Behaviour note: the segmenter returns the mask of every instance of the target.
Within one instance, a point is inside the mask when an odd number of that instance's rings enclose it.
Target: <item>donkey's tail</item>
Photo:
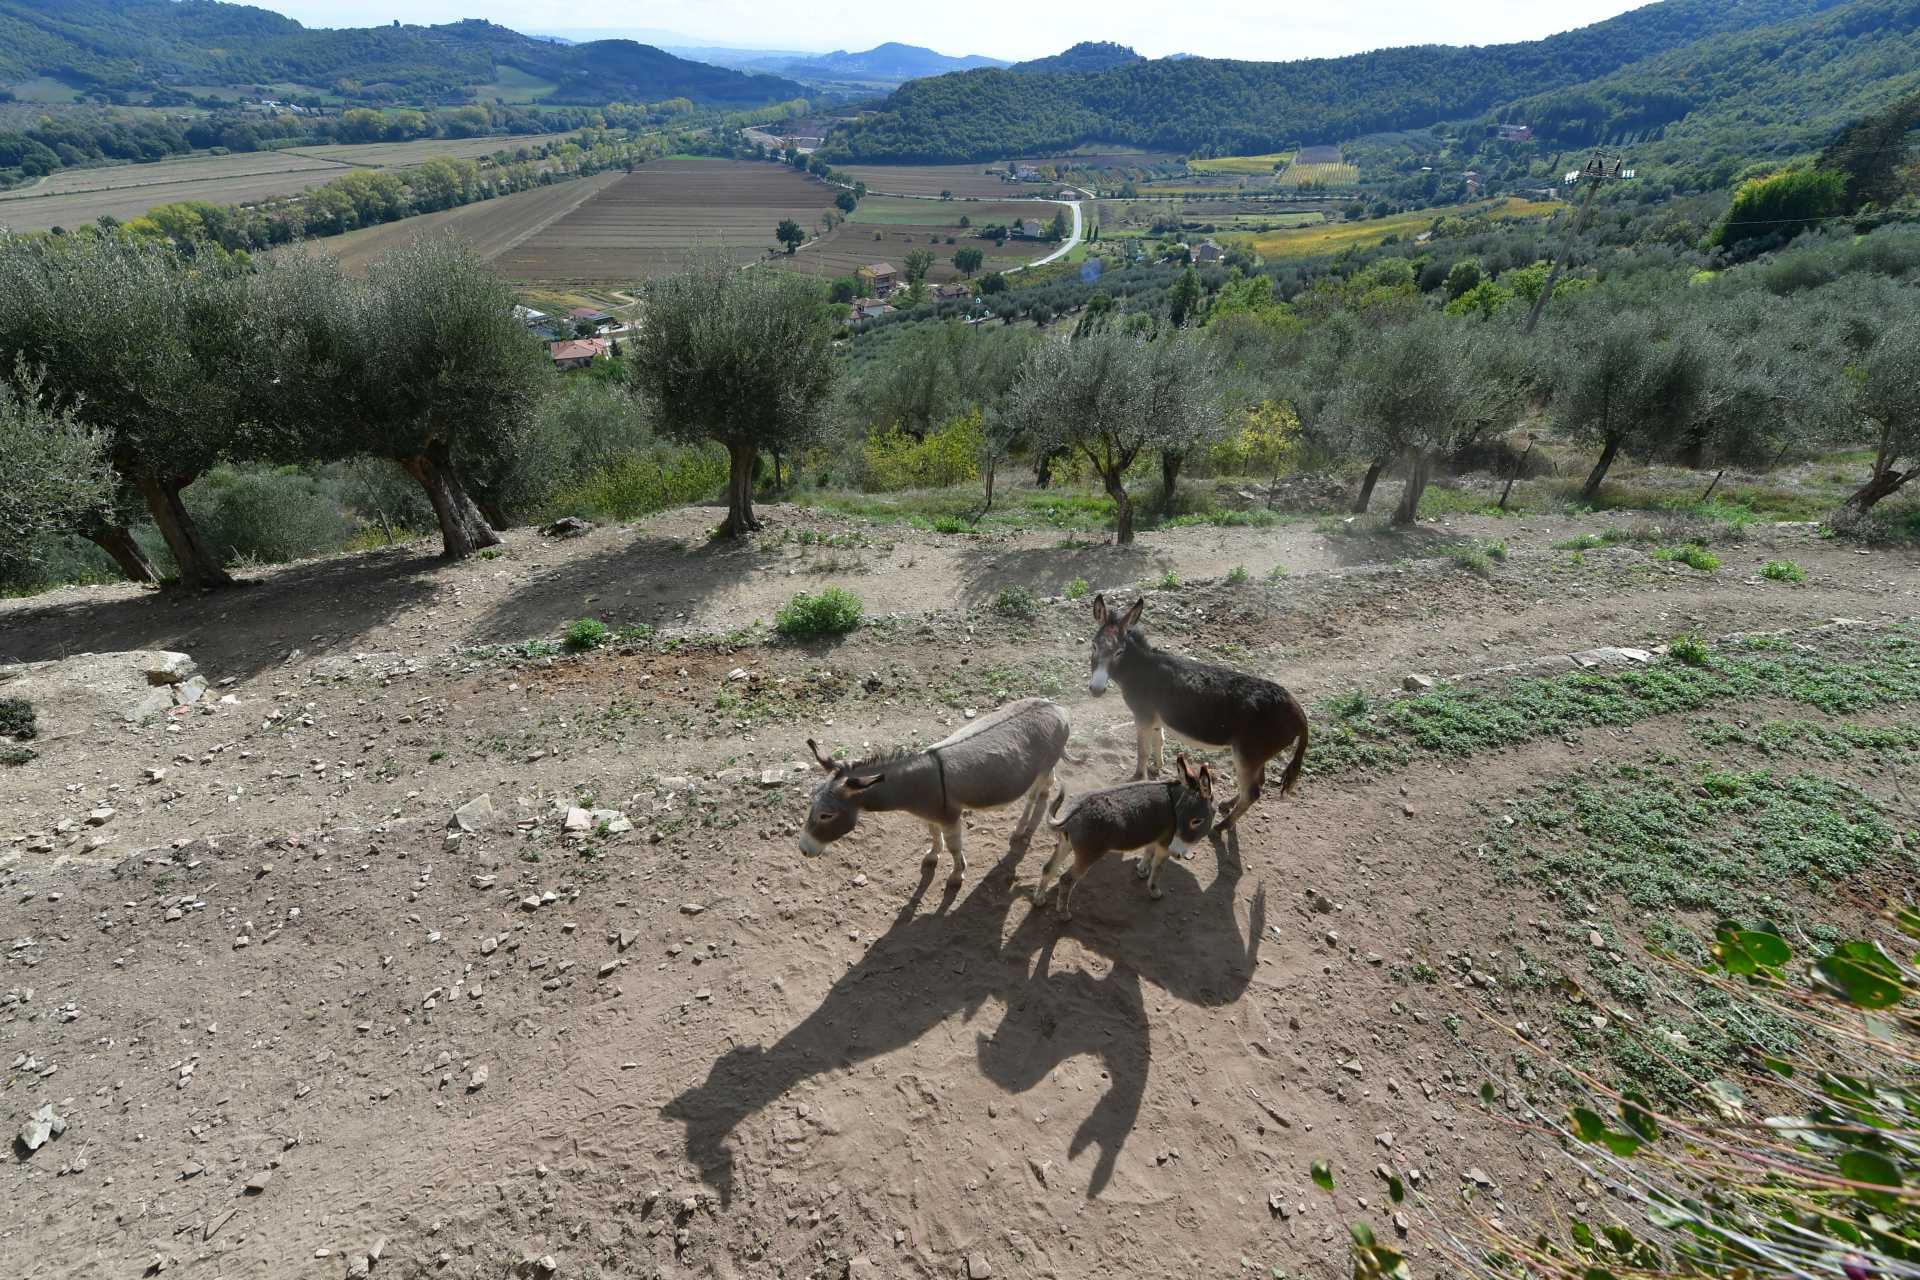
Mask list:
[[[1057,828],[1059,824],[1058,817],[1061,807],[1067,795],[1067,790],[1063,786],[1056,794],[1049,807],[1048,812],[1049,825]]]
[[[1298,724],[1298,732],[1294,755],[1282,774],[1282,795],[1291,795],[1296,787],[1308,748],[1309,730],[1307,717],[1296,700],[1290,699],[1293,712]]]

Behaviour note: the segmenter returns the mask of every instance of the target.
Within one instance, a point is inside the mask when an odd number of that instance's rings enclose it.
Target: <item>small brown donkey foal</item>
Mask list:
[[[1117,683],[1135,721],[1137,737],[1136,780],[1157,774],[1163,762],[1166,729],[1196,744],[1231,747],[1238,781],[1238,796],[1221,805],[1222,816],[1216,832],[1232,826],[1261,793],[1266,763],[1292,744],[1295,752],[1282,773],[1282,794],[1290,793],[1297,783],[1308,744],[1308,721],[1294,695],[1277,683],[1220,666],[1203,663],[1154,649],[1136,628],[1145,602],[1140,598],[1122,614],[1110,613],[1102,595],[1096,595],[1092,605],[1098,629],[1093,640],[1089,692],[1101,696],[1111,682]]]
[[[1160,899],[1159,872],[1169,854],[1182,854],[1207,836],[1213,815],[1212,773],[1208,765],[1192,772],[1184,755],[1176,756],[1177,781],[1137,782],[1092,792],[1076,800],[1063,816],[1053,817],[1049,824],[1057,833],[1057,846],[1044,871],[1034,897],[1036,908],[1057,885],[1057,906],[1062,917],[1070,918],[1073,891],[1095,862],[1108,853],[1142,849],[1136,873],[1147,882],[1151,898]],[[1065,797],[1064,790],[1052,806],[1056,816]]]

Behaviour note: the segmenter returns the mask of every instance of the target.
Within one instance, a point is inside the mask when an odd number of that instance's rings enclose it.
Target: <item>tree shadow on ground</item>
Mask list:
[[[964,898],[941,912],[917,911],[933,876],[930,870],[890,928],[832,988],[814,1012],[771,1046],[735,1046],[713,1064],[706,1080],[666,1104],[662,1114],[686,1124],[686,1151],[703,1178],[729,1203],[735,1190],[734,1133],[743,1123],[807,1079],[888,1053],[916,1041],[956,1013],[971,1019],[989,998],[1005,1004],[1008,1013],[993,1035],[978,1038],[982,1074],[1005,1090],[1025,1092],[1071,1056],[1088,1052],[1101,1058],[1113,1085],[1074,1135],[1070,1152],[1101,1148],[1087,1191],[1091,1198],[1105,1189],[1144,1100],[1152,1049],[1140,982],[1144,980],[1187,1002],[1216,1007],[1238,1000],[1250,983],[1265,925],[1264,891],[1256,892],[1244,943],[1233,910],[1237,863],[1230,868],[1220,845],[1220,873],[1204,891],[1176,864],[1162,872],[1166,899],[1152,904],[1127,868],[1110,858],[1075,895],[1082,913],[1063,923],[1013,892],[1023,847],[1015,842]],[[1113,965],[1105,977],[1051,970],[1053,946],[1066,930]],[[1183,907],[1178,947],[1167,945],[1175,913]],[[1026,913],[1010,936],[1002,936],[1014,910]]]
[[[1164,573],[1173,561],[1168,551],[1139,543],[1128,546],[1077,543],[1051,548],[995,549],[990,546],[970,547],[960,553],[962,599],[972,607],[990,602],[1004,587],[1019,585],[1039,596],[1058,596],[1075,580],[1087,581],[1090,591],[1108,591],[1135,587]]]
[[[1350,524],[1344,522],[1326,534],[1325,540],[1336,562],[1343,568],[1388,565],[1401,560],[1440,557],[1459,549],[1476,545],[1476,539],[1457,532],[1418,525],[1397,527],[1387,523],[1388,515],[1356,516]]]
[[[545,570],[494,602],[472,633],[476,643],[513,643],[553,633],[580,617],[596,617],[615,627],[631,624],[659,625],[677,613],[691,613],[702,600],[762,566],[770,557],[751,539],[716,539],[696,544],[669,537],[642,535]]]
[[[449,563],[412,547],[398,546],[380,551],[287,566],[235,588],[208,592],[169,589],[50,603],[8,612],[0,642],[0,662],[53,660],[83,652],[164,649],[187,652],[210,677],[243,679],[284,660],[295,649],[306,649],[310,658],[332,649],[351,648],[353,640],[391,618],[431,599],[436,589],[434,575]]]

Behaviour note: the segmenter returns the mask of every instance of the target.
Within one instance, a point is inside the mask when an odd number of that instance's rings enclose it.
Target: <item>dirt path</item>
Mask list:
[[[1152,532],[1130,553],[1043,536],[942,538],[776,508],[772,528],[865,537],[852,546],[709,548],[701,509],[557,543],[516,532],[499,559],[444,566],[416,547],[287,567],[238,592],[195,601],[104,587],[0,604],[0,658],[162,645],[189,650],[234,699],[142,729],[108,723],[44,743],[42,759],[0,775],[0,1112],[9,1126],[52,1101],[69,1128],[29,1160],[1,1161],[0,1272],[33,1277],[137,1274],[157,1258],[186,1275],[337,1277],[384,1237],[376,1274],[494,1277],[549,1254],[565,1276],[869,1276],[954,1276],[976,1255],[998,1276],[1344,1275],[1345,1222],[1362,1216],[1392,1230],[1376,1165],[1414,1171],[1440,1203],[1479,1169],[1499,1213],[1536,1214],[1592,1195],[1519,1119],[1550,1095],[1518,1080],[1491,1113],[1479,1102],[1480,1062],[1504,1051],[1475,1015],[1546,1022],[1524,987],[1409,981],[1461,952],[1498,971],[1521,944],[1574,965],[1588,944],[1559,904],[1500,879],[1473,854],[1478,834],[1539,780],[1611,753],[1686,750],[1688,725],[1662,722],[1377,776],[1310,780],[1294,801],[1263,800],[1237,841],[1167,869],[1165,899],[1150,903],[1125,865],[1097,868],[1064,928],[1026,902],[1041,860],[1009,846],[1009,813],[970,821],[973,873],[957,894],[921,873],[913,823],[871,819],[816,861],[793,848],[808,786],[800,737],[846,746],[933,737],[1014,680],[1052,680],[1076,719],[1065,782],[1076,790],[1125,773],[1133,750],[1120,706],[1086,699],[1084,605],[1047,605],[1030,621],[981,607],[1011,581],[1054,593],[1075,576],[1117,591],[1171,569],[1190,585],[1244,563],[1253,581],[1154,592],[1147,613],[1161,642],[1282,674],[1308,698],[1602,643],[1920,613],[1913,553],[1858,554],[1794,528],[1757,533],[1705,576],[1625,548],[1555,553],[1565,521],[1457,522],[1385,548],[1300,527]],[[880,618],[835,646],[704,645],[506,664],[470,649],[542,635],[583,614],[689,634],[749,627],[795,589],[850,584]],[[1457,540],[1500,534],[1511,552],[1482,579],[1440,559]],[[566,803],[619,809],[634,831],[569,839],[559,827]],[[1407,1243],[1419,1275],[1443,1265],[1441,1239],[1415,1210]],[[450,842],[448,814],[482,792],[497,816]],[[1759,562],[1789,554],[1810,571],[1800,587],[1753,578]],[[1608,929],[1633,937],[1645,923],[1623,904],[1599,904]],[[1324,1157],[1341,1177],[1331,1201],[1306,1175]]]

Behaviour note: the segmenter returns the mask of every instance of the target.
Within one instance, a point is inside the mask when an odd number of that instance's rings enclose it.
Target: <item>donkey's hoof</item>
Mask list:
[[[924,855],[921,861],[921,865],[923,869],[931,870],[937,868],[939,861],[938,850],[933,850]]]
[[[1216,836],[1220,836],[1232,829],[1233,823],[1227,820],[1221,820],[1212,830],[1211,835]]]
[[[1156,885],[1150,885],[1148,890],[1150,898],[1157,901],[1163,898],[1163,891],[1161,887]]]
[[[945,882],[948,889],[957,889],[962,886],[964,877],[960,872],[954,872],[949,876]]]
[[[1148,859],[1143,857],[1136,863],[1135,874],[1137,879],[1146,880],[1151,873],[1151,865]]]

